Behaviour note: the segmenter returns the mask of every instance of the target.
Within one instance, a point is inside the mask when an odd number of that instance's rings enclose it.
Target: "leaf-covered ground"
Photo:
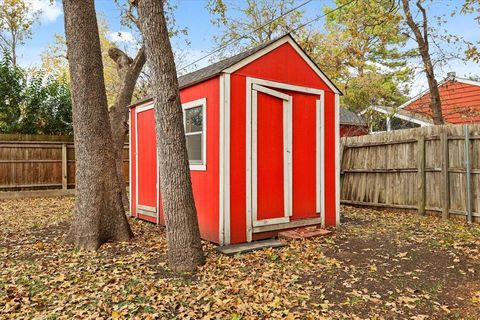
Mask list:
[[[73,207],[73,197],[0,201],[0,318],[77,319],[122,318],[155,319],[259,319],[263,318],[304,319],[478,319],[480,312],[480,225],[468,226],[460,222],[444,222],[432,217],[418,217],[412,214],[343,207],[343,225],[331,237],[288,242],[287,247],[227,257],[216,252],[213,245],[205,243],[207,262],[195,275],[178,275],[169,271],[165,261],[166,245],[164,228],[131,219],[136,238],[128,243],[104,245],[97,253],[76,252],[62,243]]]

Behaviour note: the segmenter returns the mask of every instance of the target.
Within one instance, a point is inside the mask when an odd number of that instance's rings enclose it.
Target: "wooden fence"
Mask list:
[[[0,191],[28,190],[49,189],[62,189],[64,190],[75,187],[75,151],[73,143],[73,137],[66,136],[29,135],[11,134],[0,134]],[[128,143],[124,148],[124,172],[127,183],[129,178],[128,169]]]
[[[436,126],[405,130],[358,137],[347,137],[341,139],[341,202],[347,204],[418,210],[418,214],[439,213],[446,219],[451,215],[463,215],[469,220],[480,220],[480,125],[449,125],[447,126]]]

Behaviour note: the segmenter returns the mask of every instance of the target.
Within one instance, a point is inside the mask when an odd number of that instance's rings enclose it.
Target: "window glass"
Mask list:
[[[198,106],[200,107],[196,107],[190,108],[185,110],[185,129],[186,133],[199,132],[201,132],[203,128],[202,113],[202,106]]]
[[[205,99],[199,99],[199,100],[186,103],[183,105],[185,133],[186,139],[186,144],[189,162],[190,165],[199,165],[201,166],[206,165],[205,138],[205,120],[203,118],[206,106]],[[193,168],[201,170],[205,168],[197,167]]]
[[[202,133],[197,133],[195,134],[186,135],[187,149],[189,161],[192,164],[202,164]]]

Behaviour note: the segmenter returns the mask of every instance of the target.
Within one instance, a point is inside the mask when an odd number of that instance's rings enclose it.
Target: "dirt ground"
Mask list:
[[[62,242],[73,207],[73,197],[0,201],[0,319],[97,319],[101,318],[128,319],[300,319],[480,319],[480,225],[469,226],[458,221],[444,222],[434,217],[422,217],[400,212],[379,211],[347,207],[342,208],[342,225],[330,237],[290,241],[285,248],[260,251],[229,257],[217,253],[213,244],[205,243],[207,262],[197,273],[180,275],[170,272],[166,263],[166,243],[164,229],[145,222],[130,220],[136,237],[128,243],[107,244],[97,252],[77,252]]]

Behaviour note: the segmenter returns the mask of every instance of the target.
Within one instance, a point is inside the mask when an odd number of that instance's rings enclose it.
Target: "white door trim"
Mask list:
[[[324,127],[323,123],[324,105],[324,90],[294,85],[250,77],[246,77],[246,225],[246,235],[248,243],[252,241],[253,227],[253,205],[255,201],[253,191],[253,175],[256,179],[256,172],[253,171],[252,160],[252,156],[254,151],[252,138],[253,128],[256,124],[253,120],[253,99],[254,85],[257,91],[265,92],[265,89],[272,90],[269,88],[265,88],[265,86],[310,94],[319,96],[319,103],[316,104],[316,112],[317,116],[316,123],[316,132],[321,134],[316,136],[316,179],[317,183],[316,188],[316,208],[320,216],[321,221],[325,221],[324,172]],[[293,116],[293,101],[291,101],[289,110],[290,118]],[[289,156],[290,166],[293,164],[292,159],[292,153],[290,152]],[[292,177],[292,170],[290,170],[289,180],[293,182]],[[293,136],[292,126],[289,129],[292,134],[291,141]],[[288,193],[293,196],[292,188]],[[292,206],[289,212],[293,213]],[[291,200],[289,206],[293,205]],[[292,125],[292,120],[289,124]]]
[[[137,218],[139,213],[145,215],[157,218],[156,219],[156,223],[159,224],[159,183],[158,160],[158,150],[156,147],[156,166],[157,170],[156,189],[156,207],[145,206],[138,203],[139,196],[138,189],[138,114],[145,111],[149,110],[154,109],[154,104],[151,100],[150,102],[135,107],[135,163],[136,181],[135,185],[136,189],[136,197],[135,201],[136,211]],[[156,142],[156,136],[155,139]]]
[[[274,96],[281,99],[285,100],[289,100],[291,97],[288,95],[278,91],[274,90],[271,89],[254,83],[252,87],[252,90],[259,91],[269,95]]]

